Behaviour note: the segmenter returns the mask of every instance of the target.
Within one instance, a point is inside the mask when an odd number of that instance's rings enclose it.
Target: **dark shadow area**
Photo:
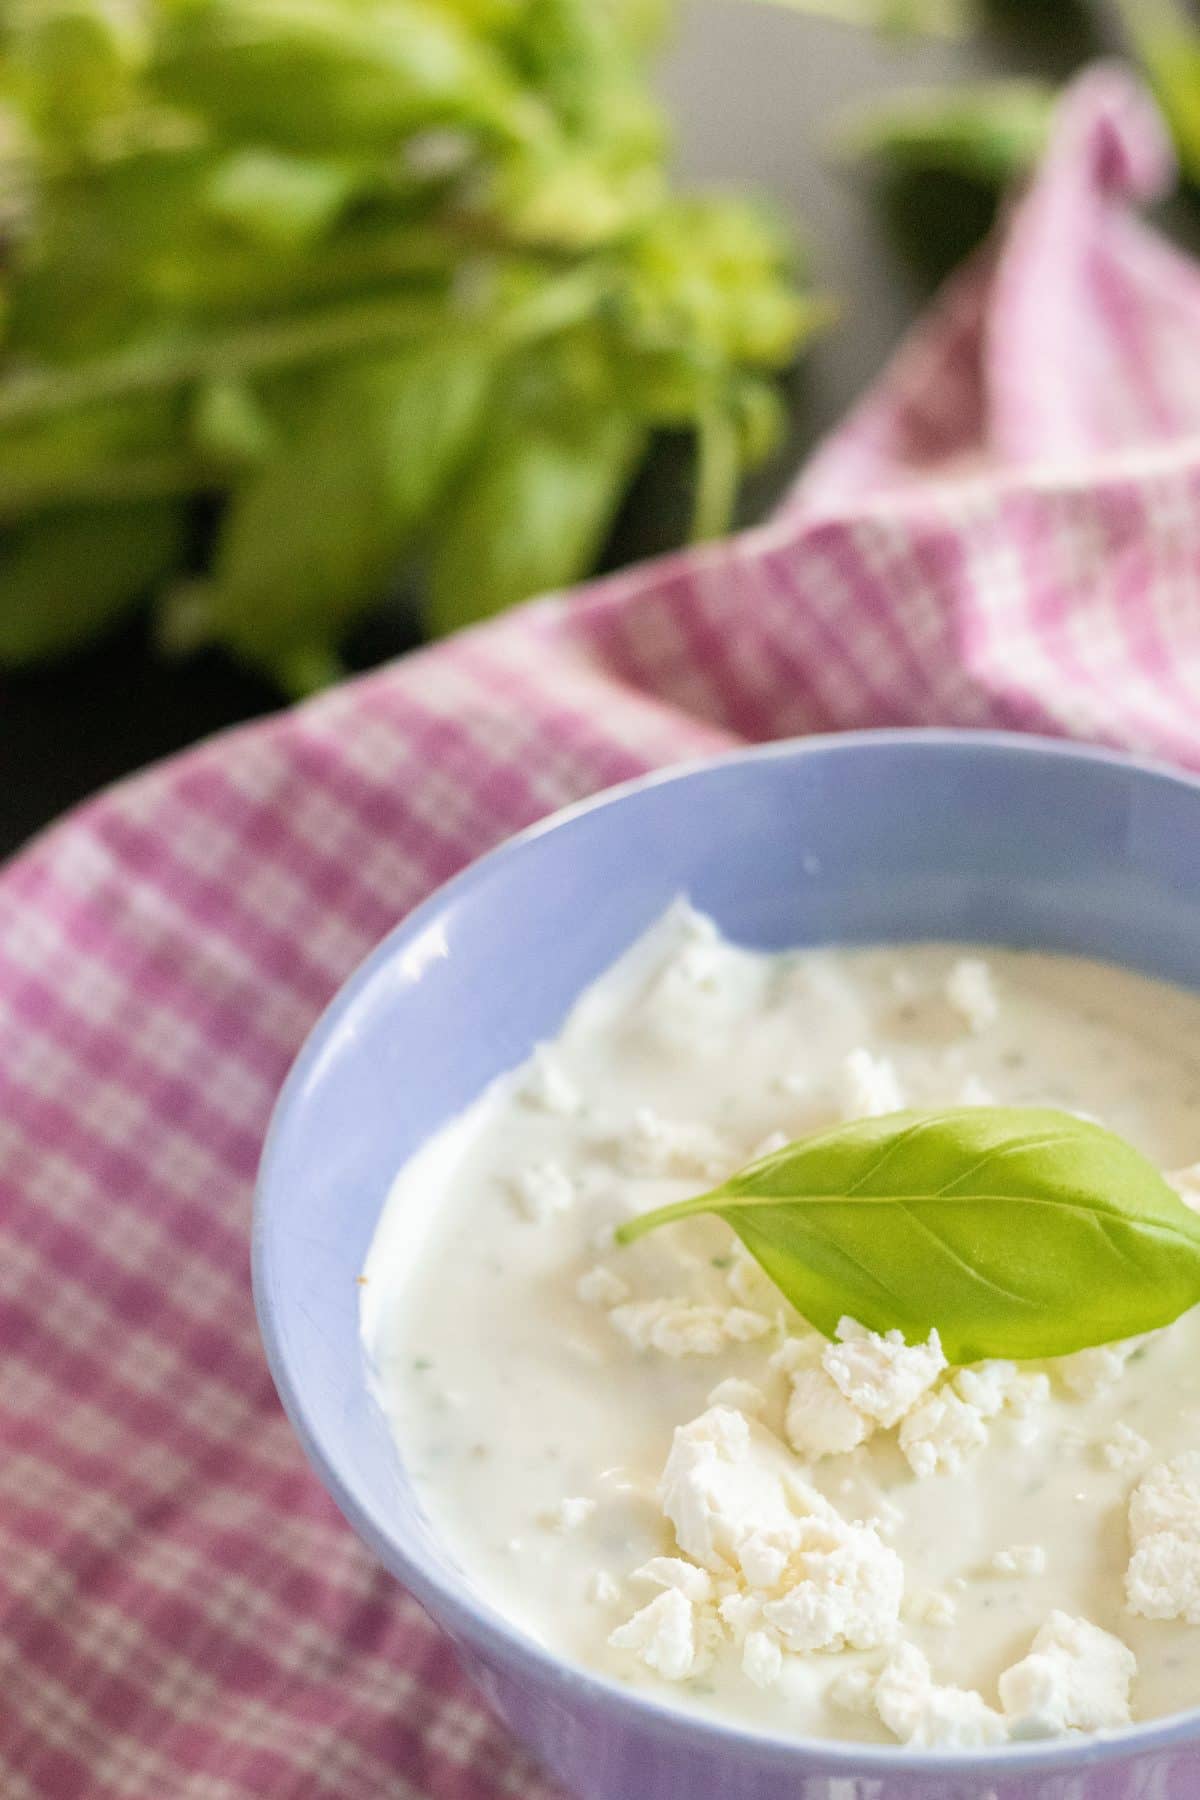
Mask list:
[[[0,794],[0,854],[8,854],[59,812],[130,770],[183,747],[231,723],[272,709],[280,700],[275,691],[214,650],[177,663],[163,661],[151,644],[146,622],[139,618],[91,647],[46,667],[0,678]]]
[[[985,17],[987,34],[1000,46],[1016,54],[1033,70],[1051,79],[1063,79],[1084,61],[1112,47],[1110,32],[1104,31],[1099,8],[1090,8],[1080,0],[986,0]]]
[[[873,186],[882,227],[894,252],[902,257],[925,295],[929,294],[979,245],[995,221],[1000,197],[995,187],[956,172],[908,170],[874,175]]]

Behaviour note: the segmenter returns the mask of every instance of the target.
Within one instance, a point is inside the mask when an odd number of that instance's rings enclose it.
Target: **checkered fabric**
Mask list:
[[[100,796],[31,846],[0,878],[0,1784],[5,1800],[551,1800],[552,1793],[467,1688],[441,1635],[351,1536],[303,1461],[275,1400],[254,1327],[246,1256],[252,1183],[265,1121],[285,1071],[319,1010],[356,962],[403,913],[470,859],[543,813],[640,771],[749,739],[865,725],[952,723],[1068,733],[1200,765],[1200,271],[1135,219],[1131,206],[1169,183],[1170,158],[1149,105],[1118,70],[1098,69],[1072,89],[1039,177],[768,525],[720,546],[667,559],[516,613],[190,753]]]

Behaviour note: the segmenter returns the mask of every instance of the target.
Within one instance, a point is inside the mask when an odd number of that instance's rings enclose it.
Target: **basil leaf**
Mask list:
[[[327,668],[344,626],[376,600],[391,568],[474,436],[496,359],[489,344],[447,343],[398,355],[337,365],[317,377],[285,444],[237,489],[218,544],[214,580],[209,596],[213,632],[241,658],[276,675],[293,691],[309,685],[308,671]]]
[[[879,1332],[897,1327],[912,1342],[937,1327],[950,1362],[967,1363],[990,1357],[1026,1359],[1056,1356],[1164,1326],[1200,1300],[1200,1222],[1155,1168],[1123,1139],[1096,1125],[1051,1109],[979,1107],[931,1113],[903,1112],[853,1123],[791,1145],[751,1165],[708,1194],[637,1217],[617,1230],[617,1241],[628,1243],[665,1222],[711,1212],[725,1220],[794,1307],[828,1337],[846,1314]]]
[[[435,635],[475,623],[516,602],[569,585],[590,568],[645,443],[645,433],[623,408],[606,400],[565,394],[528,409],[517,408],[497,425],[452,498],[431,555],[427,625]]]
[[[449,13],[422,0],[377,0],[371,5],[344,5],[338,0],[179,0],[165,15],[151,77],[161,92],[184,108],[200,110],[209,123],[231,136],[297,150],[391,149],[400,135],[440,125],[482,126],[505,136],[525,136],[541,127],[541,111],[509,77],[502,60]]]
[[[187,538],[184,509],[172,501],[139,504],[81,507],[68,513],[48,512],[0,539],[0,667],[16,667],[68,651],[91,640],[143,599],[180,561]]]
[[[1004,184],[1029,172],[1046,145],[1055,102],[1054,92],[1047,84],[1018,77],[936,89],[903,91],[860,107],[844,121],[838,135],[840,146],[847,154],[875,159],[899,170],[943,170],[989,184]]]

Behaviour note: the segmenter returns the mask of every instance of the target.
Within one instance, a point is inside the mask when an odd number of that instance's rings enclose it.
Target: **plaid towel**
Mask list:
[[[1170,160],[1157,119],[1120,72],[1100,68],[1072,89],[1039,177],[768,525],[720,546],[667,559],[519,612],[197,750],[101,796],[37,842],[0,877],[0,1420],[0,1787],[6,1800],[495,1800],[551,1800],[552,1792],[473,1696],[440,1634],[354,1540],[304,1463],[274,1397],[255,1331],[246,1260],[251,1188],[263,1129],[281,1078],[319,1010],[360,957],[406,910],[477,854],[548,810],[643,770],[740,741],[849,726],[942,723],[1038,728],[1200,764],[1200,271],[1132,217],[1132,205],[1170,182]]]

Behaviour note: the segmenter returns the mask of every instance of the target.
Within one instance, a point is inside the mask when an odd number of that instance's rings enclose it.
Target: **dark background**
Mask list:
[[[937,281],[981,233],[989,219],[990,197],[962,181],[930,177],[884,188],[830,154],[833,122],[858,100],[890,88],[1021,71],[1059,78],[1104,46],[1082,9],[1066,0],[995,0],[989,28],[963,44],[898,43],[747,0],[692,0],[661,81],[679,126],[679,166],[684,177],[756,185],[800,222],[819,284],[838,298],[842,318],[790,380],[790,441],[746,489],[741,512],[746,522],[765,515],[815,440],[829,429],[875,375]],[[276,692],[214,652],[172,665],[159,660],[136,623],[86,653],[44,670],[0,680],[0,855],[8,853],[73,802],[121,775],[211,732],[279,705]],[[682,535],[686,518],[687,454],[683,446],[664,442],[624,507],[605,555],[606,567],[664,548]],[[360,667],[408,647],[417,639],[411,619],[399,606],[355,643],[351,660]],[[1184,236],[1198,236],[1185,218]]]

